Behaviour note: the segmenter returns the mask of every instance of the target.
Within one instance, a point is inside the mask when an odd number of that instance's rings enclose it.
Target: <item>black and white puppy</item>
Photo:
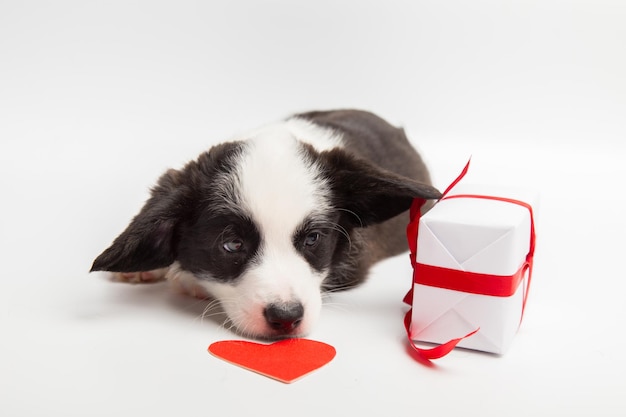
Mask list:
[[[225,143],[213,147],[179,170],[170,170],[162,175],[144,206],[127,228],[94,262],[91,271],[115,271],[118,279],[135,282],[167,278],[197,297],[211,297],[219,301],[233,327],[243,335],[267,339],[301,336],[309,332],[319,316],[324,292],[353,288],[363,282],[371,265],[385,258],[407,250],[405,232],[412,198],[437,199],[442,195],[430,185],[428,171],[419,155],[409,142],[403,130],[392,126],[372,113],[355,110],[337,110],[303,113],[250,132]]]

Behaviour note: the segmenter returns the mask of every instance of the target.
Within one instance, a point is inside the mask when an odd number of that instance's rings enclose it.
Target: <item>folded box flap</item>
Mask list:
[[[413,321],[413,329],[419,332],[436,322],[443,316],[460,304],[469,296],[469,294],[456,291],[439,291],[435,288],[416,284],[414,293],[419,294],[420,301],[414,300],[414,315],[419,312],[418,319]]]
[[[420,219],[418,241],[417,245],[418,249],[416,258],[417,262],[424,262],[428,264],[452,269],[463,270],[462,261],[458,261],[455,254],[451,253],[445,243],[448,238],[447,236],[439,236],[437,224],[431,224]]]
[[[501,201],[473,198],[459,198],[441,201],[420,219],[418,242],[417,261],[430,265],[473,272],[500,275],[511,275],[515,273],[528,252],[530,240],[530,217],[527,209],[522,206]]]
[[[415,291],[416,297],[414,306],[411,330],[411,339],[437,343],[444,343],[451,339],[457,338],[477,329],[481,329],[477,333],[460,343],[458,347],[465,347],[492,352],[501,352],[506,339],[511,337],[510,333],[515,331],[503,330],[519,318],[518,297],[513,301],[512,305],[502,298],[468,294],[450,290],[443,290],[417,284]],[[500,312],[494,315],[494,311]]]
[[[511,230],[507,228],[497,227],[487,227],[483,225],[467,223],[461,224],[442,220],[425,218],[420,224],[418,239],[418,261],[427,260],[426,264],[455,269],[466,270],[465,263],[482,253],[487,252],[486,256],[489,256],[490,248]]]
[[[512,275],[516,273],[528,254],[530,247],[530,220],[528,219],[519,227],[514,227],[507,231],[501,236],[466,260],[462,264],[463,270],[473,272],[506,276]]]
[[[481,329],[469,338],[460,342],[458,347],[467,347],[492,352],[499,352],[501,349],[501,335],[497,334],[492,334],[475,323],[470,322],[463,314],[455,309],[451,309],[442,314],[436,321],[432,322],[427,326],[418,328],[412,328],[411,339],[434,343],[445,343],[450,340],[463,336],[477,329]]]

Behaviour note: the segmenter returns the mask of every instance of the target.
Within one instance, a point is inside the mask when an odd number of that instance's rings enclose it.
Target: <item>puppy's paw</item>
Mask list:
[[[123,282],[135,284],[142,283],[153,283],[158,282],[164,280],[167,272],[168,268],[157,269],[157,270],[137,272],[125,273],[119,273],[121,272],[114,273],[112,279],[117,282]]]
[[[174,264],[169,271],[166,278],[167,278],[172,289],[183,295],[189,295],[198,299],[206,299],[210,297],[206,290],[192,274],[180,270],[179,265]]]

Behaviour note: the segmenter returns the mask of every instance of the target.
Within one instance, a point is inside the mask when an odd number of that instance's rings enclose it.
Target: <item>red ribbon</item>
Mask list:
[[[422,264],[416,261],[418,228],[421,214],[421,209],[426,200],[421,199],[414,199],[410,211],[410,221],[407,227],[407,235],[410,252],[411,263],[414,270],[412,283],[416,283],[470,293],[504,297],[513,296],[528,271],[528,279],[524,293],[521,316],[523,317],[531,280],[535,243],[535,230],[532,206],[522,201],[508,198],[481,195],[465,194],[446,196],[449,192],[468,172],[470,162],[468,161],[461,173],[445,190],[441,199],[462,198],[476,198],[493,200],[520,205],[528,209],[530,213],[531,227],[529,251],[523,264],[513,275],[503,276],[462,271]],[[462,337],[454,339],[430,349],[425,349],[417,347],[411,338],[410,332],[412,308],[406,313],[404,322],[410,345],[421,357],[428,360],[443,357],[453,350],[460,341],[475,334],[479,328]],[[412,305],[413,295],[413,285],[403,300],[407,304]]]
[[[478,273],[440,267],[420,263],[414,264],[414,283],[468,293],[502,297],[509,297],[515,293],[524,276],[526,261],[523,266],[514,274],[509,276],[502,276]]]

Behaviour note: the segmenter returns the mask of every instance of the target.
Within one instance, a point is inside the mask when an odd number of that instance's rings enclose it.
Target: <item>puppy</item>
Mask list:
[[[109,248],[96,258],[90,271],[112,271],[119,279],[134,282],[167,279],[177,283],[189,293],[201,298],[210,297],[219,301],[231,324],[241,335],[265,339],[303,336],[309,332],[320,314],[323,293],[353,288],[364,281],[370,267],[376,262],[407,250],[405,231],[408,220],[407,212],[414,198],[433,200],[442,196],[431,184],[426,166],[401,129],[394,127],[372,113],[356,110],[334,110],[298,114],[278,123],[268,125],[213,147],[179,170],[169,170],[161,176],[144,206]]]

